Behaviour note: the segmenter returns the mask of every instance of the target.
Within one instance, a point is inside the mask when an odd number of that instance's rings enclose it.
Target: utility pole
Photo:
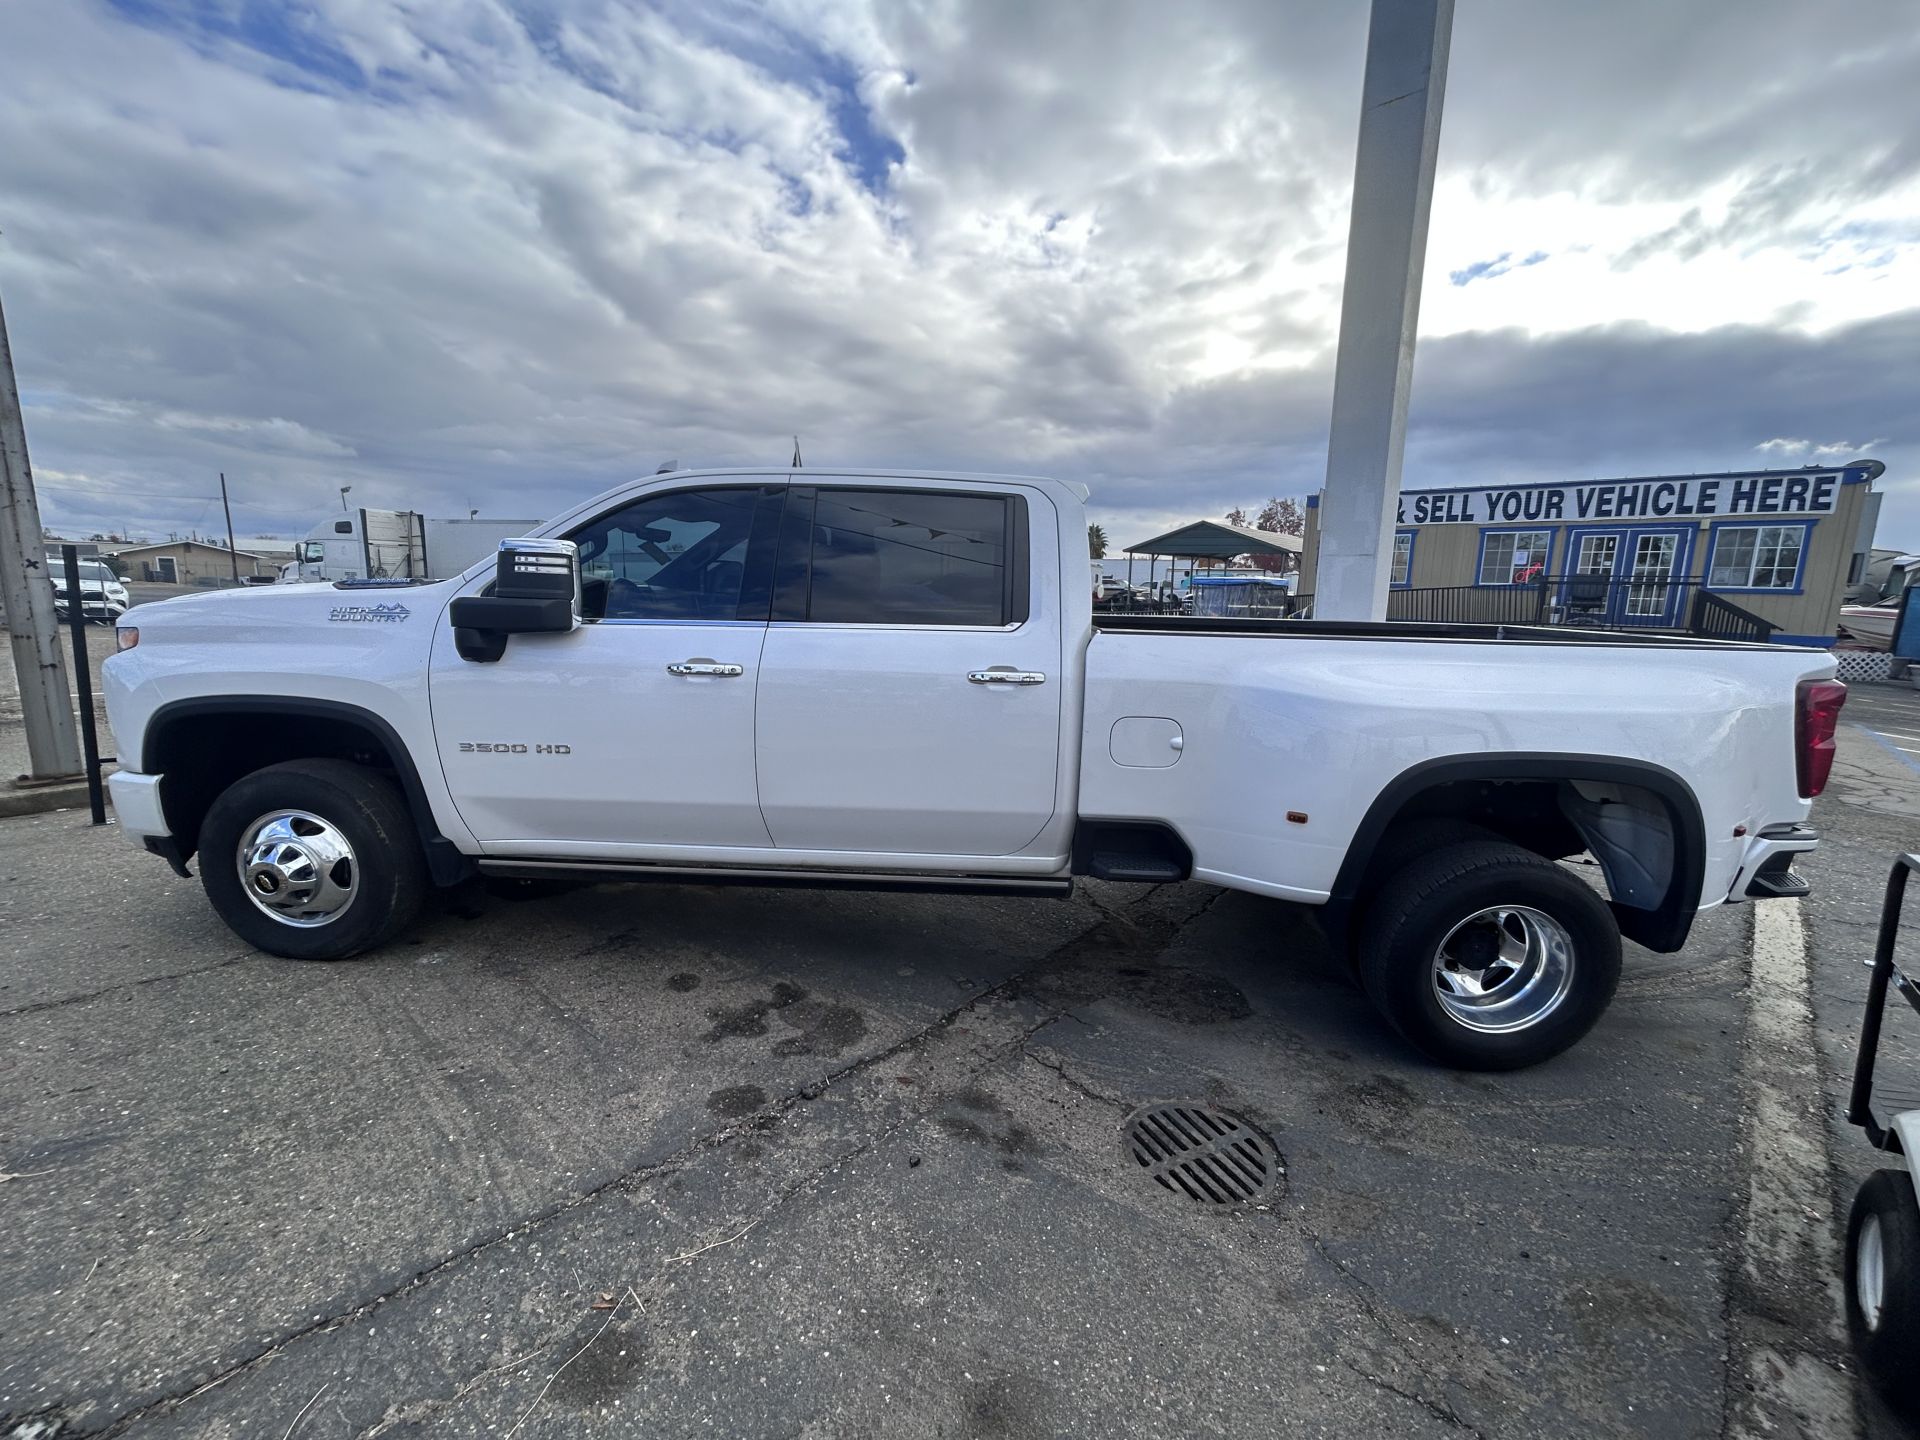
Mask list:
[[[0,603],[4,603],[13,663],[24,712],[30,775],[39,780],[78,774],[82,766],[67,673],[57,639],[54,600],[31,473],[24,426],[4,316],[0,308]],[[77,592],[69,596],[69,604],[82,603]]]
[[[228,543],[233,580],[237,587],[240,583],[230,506],[224,472],[220,472],[219,476],[222,495],[223,510],[225,515]]]
[[[1406,416],[1455,0],[1372,0],[1334,390],[1326,485],[1321,504],[1314,610],[1317,619],[1384,620],[1404,447]]]

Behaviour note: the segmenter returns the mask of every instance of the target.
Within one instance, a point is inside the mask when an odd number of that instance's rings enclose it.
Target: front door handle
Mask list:
[[[1036,685],[1045,683],[1047,677],[1043,672],[1018,670],[1002,667],[995,667],[990,669],[971,671],[966,678],[973,684]]]
[[[737,677],[744,674],[744,669],[740,664],[722,663],[704,659],[693,659],[681,662],[669,663],[666,667],[669,673],[680,676],[708,675],[726,677]]]

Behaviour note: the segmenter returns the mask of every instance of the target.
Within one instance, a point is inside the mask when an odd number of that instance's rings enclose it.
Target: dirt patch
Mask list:
[[[1038,976],[1025,987],[1025,992],[1040,1001],[1066,1010],[1107,999],[1136,1011],[1188,1026],[1220,1024],[1248,1018],[1254,1012],[1244,992],[1216,976],[1184,967],[1167,967],[1079,965]]]
[[[1616,1336],[1626,1334],[1664,1334],[1687,1324],[1685,1312],[1651,1283],[1627,1276],[1605,1276],[1569,1288],[1561,1300],[1583,1345],[1612,1344]]]
[[[741,1085],[716,1090],[707,1097],[706,1106],[712,1112],[730,1118],[739,1118],[762,1109],[767,1104],[768,1096],[766,1090],[754,1085]]]
[[[811,998],[805,989],[788,981],[775,982],[769,994],[737,1005],[712,1007],[706,1013],[712,1025],[702,1039],[711,1044],[734,1038],[751,1038],[769,1035],[774,1017],[791,1032],[772,1046],[773,1054],[780,1057],[814,1055],[837,1056],[868,1033],[864,1016],[855,1006]]]
[[[612,1403],[637,1387],[645,1368],[648,1349],[642,1317],[635,1315],[607,1325],[605,1313],[590,1311],[576,1334],[556,1349],[563,1355],[572,1355],[604,1326],[605,1330],[558,1374],[547,1395],[552,1402],[577,1409],[596,1409]]]
[[[992,1096],[981,1090],[962,1091],[953,1098],[952,1105],[972,1113],[960,1114],[949,1108],[934,1116],[936,1123],[949,1136],[999,1152],[1002,1169],[1015,1173],[1023,1172],[1025,1160],[1045,1153],[1045,1147],[1028,1127],[1007,1117],[1003,1106]]]
[[[714,1023],[702,1038],[708,1043],[715,1044],[731,1038],[751,1038],[769,1034],[768,1016],[773,1012],[796,1004],[806,999],[808,991],[797,985],[782,981],[774,984],[768,996],[755,998],[736,1006],[716,1006],[707,1011],[707,1018]]]
[[[777,1057],[812,1055],[837,1056],[866,1035],[867,1025],[861,1012],[853,1006],[807,999],[779,1012],[781,1023],[795,1028],[796,1033],[777,1042],[772,1048]]]

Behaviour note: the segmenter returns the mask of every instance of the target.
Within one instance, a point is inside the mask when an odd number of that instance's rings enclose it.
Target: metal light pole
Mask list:
[[[67,673],[58,643],[54,602],[3,309],[0,309],[0,603],[4,603],[12,659],[24,712],[30,772],[37,780],[78,774],[81,762]],[[78,589],[69,592],[69,605],[83,604]]]
[[[1372,0],[1325,488],[1321,502],[1314,612],[1320,619],[1377,620],[1385,617],[1420,293],[1454,6],[1452,0]]]

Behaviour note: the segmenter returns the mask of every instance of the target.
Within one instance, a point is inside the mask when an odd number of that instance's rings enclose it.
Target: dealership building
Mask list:
[[[1885,470],[1879,461],[1859,460],[1837,467],[1402,490],[1390,574],[1389,615],[1413,618],[1526,618],[1515,607],[1538,605],[1545,622],[1683,630],[1704,592],[1718,612],[1732,605],[1768,623],[1776,642],[1829,646],[1847,586],[1859,579],[1868,562],[1880,500],[1871,483]],[[1299,592],[1311,595],[1318,559],[1319,496],[1309,496]]]

